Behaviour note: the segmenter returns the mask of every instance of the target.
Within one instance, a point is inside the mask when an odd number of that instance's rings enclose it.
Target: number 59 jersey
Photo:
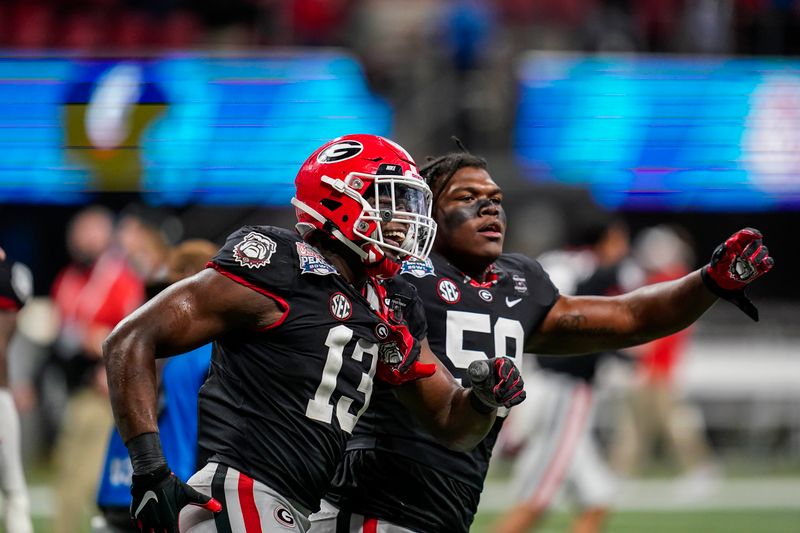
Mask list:
[[[226,464],[265,484],[307,509],[316,510],[343,452],[346,441],[371,399],[379,345],[389,332],[386,323],[371,305],[380,304],[368,282],[365,295],[346,282],[318,251],[287,230],[264,226],[251,226],[233,233],[208,266],[230,279],[275,300],[283,311],[281,318],[263,331],[237,330],[215,339],[209,375],[199,394],[198,439],[202,458]],[[424,314],[413,286],[400,280],[384,283],[386,304],[404,303],[403,318],[394,313],[393,320],[404,320],[417,340],[427,335]]]
[[[466,453],[452,451],[439,444],[402,406],[385,387],[377,387],[371,407],[360,420],[327,498],[346,511],[377,517],[412,530],[454,532],[468,530],[475,513],[492,450],[505,413],[501,413],[488,435],[473,451]],[[494,263],[489,282],[480,284],[467,277],[440,255],[432,254],[427,262],[405,261],[400,275],[414,284],[424,304],[428,328],[428,339],[431,349],[464,386],[470,385],[466,369],[473,360],[508,355],[520,365],[525,339],[532,335],[556,301],[558,292],[538,263],[522,255],[504,254]]]

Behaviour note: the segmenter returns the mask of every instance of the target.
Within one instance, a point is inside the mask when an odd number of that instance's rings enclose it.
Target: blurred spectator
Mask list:
[[[33,529],[29,509],[29,503],[22,462],[19,418],[9,386],[8,369],[8,349],[16,327],[16,315],[32,293],[32,276],[26,265],[5,260],[5,253],[0,247],[0,489],[5,503],[3,519],[4,530],[8,533],[32,533]]]
[[[194,47],[202,44],[223,47],[262,44],[327,46],[354,45],[368,65],[403,60],[404,70],[415,70],[408,62],[424,64],[439,52],[429,27],[439,21],[443,3],[430,0],[297,0],[289,3],[278,0],[185,1],[171,0],[98,0],[74,2],[51,0],[0,2],[0,43],[27,49],[44,49],[57,46],[94,53],[111,49],[126,52],[162,46]],[[458,40],[465,27],[487,21],[490,17],[475,18],[462,6],[479,6],[484,16],[489,6],[498,13],[498,21],[512,41],[515,50],[628,50],[654,52],[744,53],[749,54],[797,54],[800,50],[800,11],[793,0],[700,0],[692,3],[679,0],[563,0],[555,3],[542,0],[450,0],[460,13],[453,21],[457,22],[449,31],[448,39]],[[408,54],[409,42],[397,47],[396,35],[411,35],[407,28],[413,18],[423,37],[417,41],[416,54]],[[393,19],[397,26],[384,32],[382,27]],[[477,27],[472,44],[479,44],[481,29]]]
[[[52,296],[61,320],[60,331],[54,347],[55,354],[65,364],[69,397],[55,449],[57,506],[54,527],[56,533],[70,533],[81,531],[83,527],[82,515],[92,503],[93,493],[102,463],[103,451],[113,420],[107,397],[107,387],[102,358],[102,342],[114,326],[142,302],[144,293],[143,283],[113,244],[114,228],[111,212],[99,207],[90,207],[75,215],[67,230],[67,245],[72,262],[59,273],[52,289]]]
[[[559,494],[565,492],[574,496],[580,512],[572,528],[575,532],[592,533],[601,531],[614,496],[616,481],[601,456],[593,431],[595,405],[592,389],[599,364],[607,357],[617,355],[615,351],[570,357],[536,356],[540,372],[526,377],[529,399],[511,412],[510,426],[504,429],[504,449],[525,446],[514,466],[511,486],[518,502],[501,520],[494,530],[498,533],[522,533],[538,525]],[[587,245],[580,248],[546,253],[538,259],[562,294],[612,296],[635,288],[641,281],[641,272],[629,259],[629,234],[627,226],[619,220],[591,228],[584,239]]]
[[[118,225],[117,240],[122,251],[129,264],[140,278],[146,282],[162,278],[166,275],[169,247],[165,236],[158,228],[134,215],[129,215],[122,218]]]
[[[682,398],[676,384],[675,370],[681,361],[692,332],[691,328],[642,346],[638,358],[638,380],[631,393],[629,407],[622,410],[623,418],[618,425],[612,452],[612,464],[619,473],[629,475],[636,470],[645,454],[651,454],[658,438],[663,437],[687,476],[688,488],[701,490],[714,478],[715,469],[711,461],[711,453],[703,431],[704,426],[701,413]],[[693,263],[691,249],[684,238],[674,229],[664,226],[657,226],[642,232],[635,242],[635,257],[647,274],[645,284],[651,284],[676,279],[688,273]]]
[[[211,345],[209,344],[181,356],[167,359],[162,365],[159,387],[159,403],[158,426],[164,453],[174,473],[182,480],[186,480],[198,469],[197,452],[197,394],[207,375],[211,356]],[[118,533],[139,531],[134,522],[130,519],[131,485],[132,468],[127,450],[118,432],[112,429],[97,495],[97,503],[103,515],[92,520],[92,532],[97,533]],[[217,247],[209,241],[194,239],[181,243],[169,252],[169,258],[166,263],[166,271],[148,281],[147,287],[148,296],[152,297],[171,284],[201,271],[217,251]]]

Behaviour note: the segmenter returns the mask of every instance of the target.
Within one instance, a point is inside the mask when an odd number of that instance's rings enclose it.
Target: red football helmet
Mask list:
[[[415,163],[410,155],[396,143],[376,135],[352,134],[331,140],[316,150],[301,167],[295,180],[296,195],[291,201],[296,209],[298,231],[305,237],[313,230],[322,230],[343,243],[356,253],[366,265],[371,275],[389,277],[397,273],[400,260],[411,257],[424,261],[431,250],[437,226],[431,216],[431,190],[419,175]],[[387,256],[387,252],[394,252],[396,257]]]

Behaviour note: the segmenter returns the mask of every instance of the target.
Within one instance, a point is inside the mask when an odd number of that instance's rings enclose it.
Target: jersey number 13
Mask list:
[[[334,406],[330,400],[337,385],[338,376],[343,364],[345,348],[351,340],[353,335],[353,330],[344,325],[338,325],[329,331],[325,344],[328,348],[328,351],[320,382],[313,398],[308,401],[306,412],[306,416],[314,420],[326,423],[331,423],[334,415]],[[358,392],[364,395],[363,404],[356,414],[350,413],[350,408],[356,399],[342,395],[335,404],[335,414],[341,428],[348,433],[352,432],[359,418],[368,407],[373,389],[373,378],[376,370],[378,346],[373,343],[360,339],[356,343],[350,357],[359,362],[363,361],[364,354],[370,355],[370,367],[368,373],[362,373],[360,382],[357,388]]]

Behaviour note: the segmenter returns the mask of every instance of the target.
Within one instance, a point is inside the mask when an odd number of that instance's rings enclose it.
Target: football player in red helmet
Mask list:
[[[448,448],[469,449],[482,439],[494,424],[497,408],[518,404],[525,398],[522,381],[510,358],[479,361],[471,370],[481,377],[469,388],[462,388],[445,367],[439,368],[426,340],[427,328],[423,307],[412,285],[392,276],[402,259],[426,260],[436,229],[430,216],[431,194],[407,152],[389,140],[371,135],[349,135],[325,143],[302,166],[297,177],[296,207],[300,234],[269,226],[247,226],[232,234],[204,271],[171,286],[118,325],[104,345],[111,400],[119,431],[127,446],[133,468],[131,515],[143,530],[177,531],[179,512],[181,530],[226,531],[280,530],[307,531],[309,513],[317,509],[351,433],[373,397],[396,396]],[[198,445],[209,462],[186,483],[172,474],[163,456],[157,432],[155,358],[183,352],[213,340],[214,346],[209,376],[199,394]]]
[[[296,178],[297,195],[291,200],[296,209],[298,221],[297,229],[306,239],[313,230],[320,230],[342,243],[359,257],[366,267],[368,274],[384,278],[393,277],[399,270],[399,260],[412,259],[425,260],[432,246],[437,226],[431,217],[431,192],[419,174],[412,158],[402,147],[387,139],[372,135],[348,135],[326,143],[311,155],[302,166]]]

